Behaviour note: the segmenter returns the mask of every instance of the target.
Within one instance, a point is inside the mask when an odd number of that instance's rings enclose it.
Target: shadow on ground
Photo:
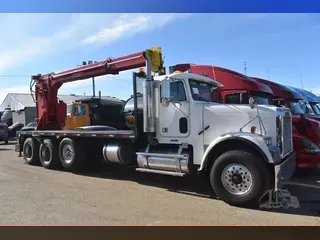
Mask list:
[[[3,142],[1,142],[0,145],[5,146],[15,145],[17,143],[15,142],[9,142],[6,144]]]
[[[186,177],[184,178],[169,176],[155,174],[143,173],[138,172],[131,168],[115,165],[111,165],[109,166],[105,166],[99,171],[94,170],[84,173],[76,173],[76,174],[90,177],[110,179],[118,180],[131,181],[144,185],[166,189],[171,192],[197,197],[214,199],[218,201],[218,197],[213,192],[208,182],[200,180],[195,177]],[[300,203],[300,208],[276,209],[261,209],[257,208],[257,211],[262,211],[275,212],[289,214],[312,216],[320,216],[320,183],[318,187],[288,185],[286,188],[292,195],[297,197]],[[300,179],[299,181],[304,181]]]
[[[0,151],[13,151],[11,149],[5,148],[0,148]]]

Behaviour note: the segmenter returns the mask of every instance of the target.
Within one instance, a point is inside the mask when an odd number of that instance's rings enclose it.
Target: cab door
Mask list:
[[[166,106],[159,104],[159,112],[160,118],[158,131],[163,138],[183,138],[188,136],[190,132],[189,104],[186,92],[185,82],[180,80],[170,82],[170,92],[171,100],[170,105]]]
[[[77,103],[73,103],[71,106],[71,112],[70,109],[67,115],[65,129],[74,129],[78,127],[87,126],[91,125],[90,124],[89,112],[89,108],[87,104]],[[68,108],[70,108],[69,105]]]

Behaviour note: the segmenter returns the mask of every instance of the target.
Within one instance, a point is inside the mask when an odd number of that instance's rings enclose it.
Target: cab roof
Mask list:
[[[273,94],[272,90],[266,85],[256,81],[248,76],[232,70],[225,68],[217,66],[209,65],[204,65],[188,63],[180,64],[170,67],[170,71],[178,70],[183,71],[187,71],[193,73],[204,75],[209,77],[215,79],[220,82],[224,86],[220,90],[242,90],[258,92],[263,92],[269,94]]]
[[[217,87],[223,87],[223,85],[219,82],[215,80],[208,77],[202,75],[185,72],[175,72],[171,74],[158,76],[154,77],[154,80],[159,81],[161,81],[168,78],[175,79],[192,79],[192,80],[205,82],[211,84],[212,84]]]
[[[291,90],[295,91],[302,95],[304,101],[306,101],[312,103],[316,103],[320,102],[320,99],[314,94],[306,90],[298,88],[290,87],[288,88],[293,89]]]
[[[301,94],[299,92],[295,91],[294,91],[286,86],[283,85],[269,80],[267,80],[260,78],[254,77],[250,77],[252,78],[259,82],[264,84],[268,86],[272,89],[273,95],[273,99],[284,98],[282,99],[287,99],[302,100],[303,98]]]

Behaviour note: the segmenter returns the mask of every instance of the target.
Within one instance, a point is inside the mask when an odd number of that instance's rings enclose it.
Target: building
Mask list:
[[[31,122],[35,121],[36,115],[36,105],[31,94],[25,93],[8,93],[3,101],[0,106],[0,112],[2,112],[6,109],[11,109],[12,115],[12,122],[13,124],[18,122],[26,125]],[[59,100],[61,100],[66,103],[74,102],[79,99],[83,99],[85,97],[82,95],[58,95]],[[113,101],[123,101],[113,97],[107,96],[101,96],[101,99]]]

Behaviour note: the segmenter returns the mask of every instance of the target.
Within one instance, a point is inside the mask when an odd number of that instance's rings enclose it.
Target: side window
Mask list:
[[[285,106],[285,102],[282,100],[274,100],[272,101],[273,105],[274,105],[278,107],[280,107]]]
[[[240,104],[240,94],[238,93],[234,94],[230,94],[226,96],[226,103],[229,104]]]
[[[172,101],[183,101],[187,100],[183,82],[181,81],[170,82],[170,92],[172,99]]]
[[[75,110],[74,115],[77,116],[84,116],[86,114],[85,107],[86,106],[77,105],[76,107],[75,105]]]
[[[249,102],[248,94],[246,93],[236,93],[234,94],[230,94],[226,96],[226,103],[229,104],[248,104]]]

